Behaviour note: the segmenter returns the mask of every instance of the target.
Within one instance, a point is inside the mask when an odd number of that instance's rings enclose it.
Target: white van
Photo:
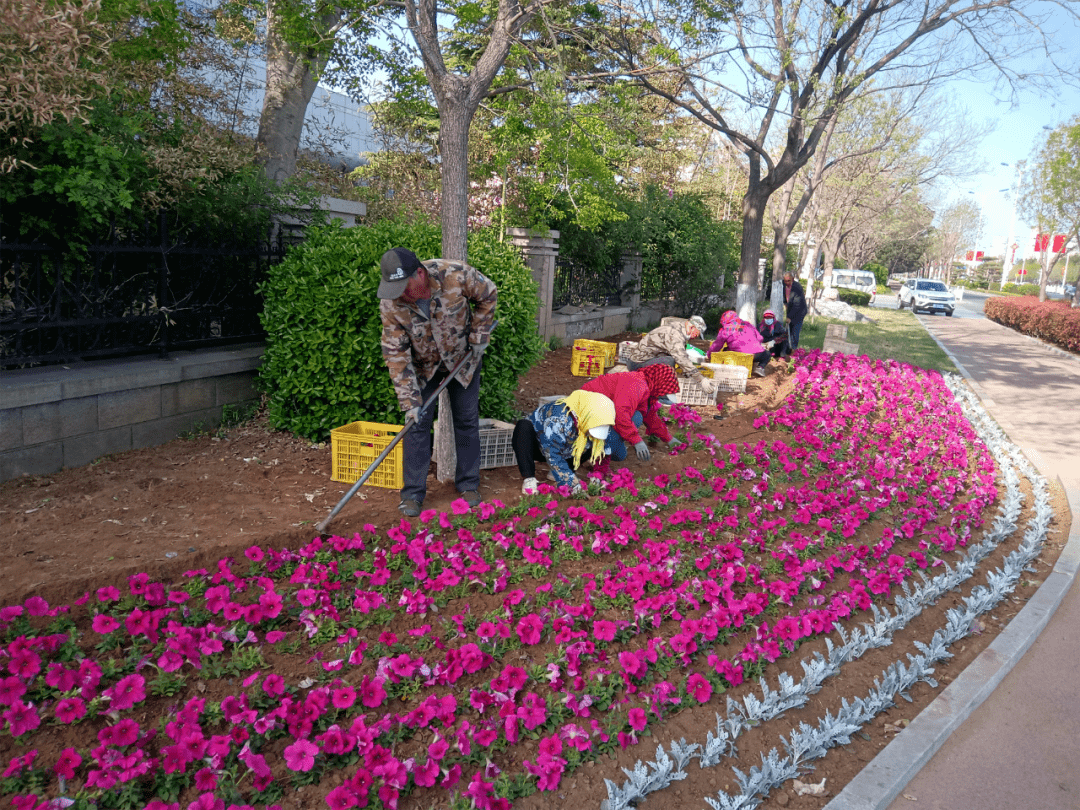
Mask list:
[[[832,273],[832,286],[838,288],[846,288],[868,293],[870,297],[870,304],[875,303],[877,282],[874,273],[868,270],[834,269]]]

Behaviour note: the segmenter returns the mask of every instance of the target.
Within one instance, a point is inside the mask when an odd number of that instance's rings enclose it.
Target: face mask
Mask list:
[[[606,440],[609,430],[609,425],[601,425],[588,430],[589,435],[598,440]]]
[[[765,320],[764,318],[764,323],[771,326],[774,322],[775,321],[771,318],[766,318]]]

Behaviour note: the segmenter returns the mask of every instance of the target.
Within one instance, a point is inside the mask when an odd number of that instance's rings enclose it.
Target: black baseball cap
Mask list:
[[[412,251],[400,247],[389,250],[382,255],[381,262],[381,282],[377,291],[377,297],[381,299],[394,299],[400,297],[404,291],[411,277],[421,265],[420,261]]]

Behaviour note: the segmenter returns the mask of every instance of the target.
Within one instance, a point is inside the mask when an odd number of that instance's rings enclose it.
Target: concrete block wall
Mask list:
[[[137,358],[2,372],[0,379],[0,482],[25,474],[49,474],[66,467],[82,466],[104,455],[163,444],[196,427],[216,427],[221,421],[223,405],[245,406],[260,399],[254,384],[263,353],[262,344],[175,353],[168,359]]]

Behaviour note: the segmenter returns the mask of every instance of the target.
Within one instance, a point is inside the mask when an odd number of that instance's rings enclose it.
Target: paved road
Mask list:
[[[963,294],[963,299],[959,301],[953,317],[958,318],[973,318],[980,319],[984,318],[983,307],[986,300],[991,296],[990,294],[965,290]],[[877,308],[898,309],[896,292],[890,294],[879,294],[873,306]],[[944,315],[928,315],[924,317],[937,318],[944,318]]]

